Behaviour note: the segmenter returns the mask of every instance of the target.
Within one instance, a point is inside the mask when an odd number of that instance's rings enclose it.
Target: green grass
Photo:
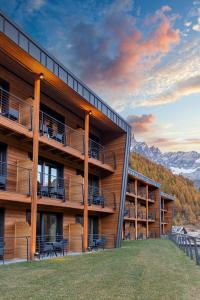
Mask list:
[[[147,240],[141,241],[124,242],[122,249],[110,250],[73,257],[71,256],[33,263],[22,263],[0,267],[0,299],[71,299],[69,300],[78,299],[96,300],[103,299],[139,299],[143,300],[178,299],[200,299],[200,268],[172,243],[167,240]]]

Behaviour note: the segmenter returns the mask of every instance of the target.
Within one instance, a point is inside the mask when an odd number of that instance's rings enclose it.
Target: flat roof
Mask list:
[[[168,194],[164,192],[161,192],[161,197],[174,201],[175,200],[175,196],[173,195]]]
[[[68,86],[79,94],[86,101],[92,105],[111,120],[114,123],[119,127],[130,134],[131,126],[116,112],[106,103],[98,96],[85,84],[79,79],[52,55],[40,45],[37,43],[29,36],[16,24],[0,10],[0,32],[2,32],[22,49],[37,61],[47,68],[51,72],[64,82]]]
[[[130,168],[128,170],[128,174],[129,174],[135,177],[136,178],[141,180],[145,182],[158,188],[160,188],[161,185],[159,185],[161,184],[151,179],[136,171]]]

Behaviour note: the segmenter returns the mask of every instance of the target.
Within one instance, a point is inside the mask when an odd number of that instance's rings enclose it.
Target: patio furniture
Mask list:
[[[61,133],[55,132],[52,133],[52,138],[57,141],[61,143],[63,143],[63,136],[65,136]]]
[[[57,257],[57,253],[62,253],[64,257],[65,252],[67,252],[67,250],[68,240],[66,239],[64,239],[58,242],[53,242],[52,244],[56,255]]]
[[[96,250],[100,249],[100,248],[104,250],[105,248],[105,246],[107,242],[107,237],[103,236],[102,237],[95,239],[91,242],[90,241],[90,245],[89,250]]]
[[[52,187],[50,191],[50,197],[54,198],[63,199],[64,199],[64,188],[62,187]]]
[[[13,108],[10,107],[8,108],[3,112],[2,111],[2,115],[14,121],[18,121],[19,119],[19,111]]]

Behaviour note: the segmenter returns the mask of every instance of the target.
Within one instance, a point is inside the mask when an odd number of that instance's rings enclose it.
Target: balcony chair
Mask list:
[[[104,236],[102,236],[102,237],[96,240],[95,243],[95,247],[96,249],[100,249],[100,248],[104,250],[105,248],[105,246],[107,242],[107,238]]]
[[[54,255],[56,253],[53,247],[53,244],[51,243],[46,242],[42,240],[39,240],[38,243],[38,248],[37,246],[38,250],[36,254],[35,255],[36,257],[37,255],[39,259],[46,256],[46,257],[50,256],[50,257]]]
[[[41,185],[39,189],[39,195],[42,197],[49,197],[50,195],[48,186],[43,186]]]
[[[130,212],[127,208],[125,211],[124,209],[124,216],[126,216],[130,217]]]
[[[51,187],[50,196],[51,197],[53,198],[64,199],[64,188],[62,187],[53,187],[52,189]]]
[[[55,253],[62,253],[63,257],[66,251],[67,254],[67,252],[68,240],[66,239],[64,239],[58,242],[53,243],[53,248],[54,246]]]
[[[13,108],[10,107],[6,109],[2,112],[2,115],[14,121],[18,121],[19,119],[19,111]]]
[[[53,132],[52,134],[52,138],[57,141],[61,143],[65,142],[64,141],[64,134],[63,133]]]
[[[3,240],[1,238],[0,243],[0,258],[3,262],[4,265],[4,250],[5,244]]]
[[[143,240],[143,233],[139,233],[137,239],[139,240]]]
[[[49,137],[50,135],[50,130],[48,126],[44,124],[40,123],[40,132],[41,134],[46,136]]]

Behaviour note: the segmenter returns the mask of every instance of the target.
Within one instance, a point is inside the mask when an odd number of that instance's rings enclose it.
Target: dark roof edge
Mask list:
[[[130,168],[128,170],[128,174],[129,174],[137,178],[142,180],[143,181],[148,183],[156,187],[160,188],[161,185],[159,185],[161,184],[151,179],[136,171]]]
[[[163,197],[173,201],[175,200],[175,196],[173,195],[168,194],[164,192],[161,192],[161,197]]]
[[[110,119],[119,127],[130,134],[131,127],[127,122],[104,101],[85,84],[79,79],[61,63],[52,55],[49,52],[36,42],[27,34],[13,21],[0,9],[0,31],[2,32],[18,45],[21,48],[38,61],[42,64],[49,70],[62,80],[85,99],[85,100],[91,104],[95,107]],[[17,31],[17,36],[14,36],[14,32],[12,28],[9,36],[9,31],[6,30],[5,21],[7,21],[10,26],[14,27],[13,29]],[[20,44],[20,34],[27,39],[27,49]],[[30,44],[36,47],[35,52],[39,51],[38,57],[33,55],[30,50]],[[52,68],[47,66],[47,58],[52,62]],[[80,85],[82,92],[78,88],[78,83]],[[69,82],[69,76],[73,83]],[[62,77],[59,71],[62,71]],[[75,80],[76,85],[73,84]],[[85,95],[83,94],[85,90]],[[43,62],[46,61],[46,64]],[[11,36],[12,32],[13,36]]]

